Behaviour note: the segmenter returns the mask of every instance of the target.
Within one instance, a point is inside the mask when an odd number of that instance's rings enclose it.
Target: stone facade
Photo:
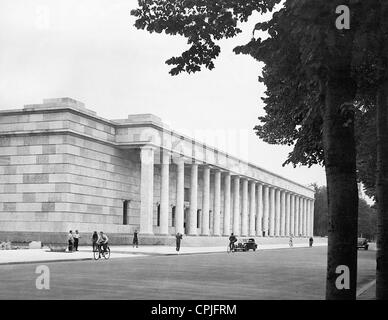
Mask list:
[[[28,105],[21,109],[0,111],[0,240],[25,241],[62,242],[68,230],[78,229],[82,233],[81,243],[88,242],[91,232],[103,230],[117,243],[128,242],[135,229],[152,239],[160,239],[159,235],[167,237],[177,231],[193,235],[226,235],[233,231],[239,235],[248,236],[267,236],[312,235],[313,225],[313,190],[176,133],[165,126],[155,115],[133,115],[123,120],[107,120],[99,117],[92,111],[85,108],[82,103],[69,98],[43,100],[43,104]]]

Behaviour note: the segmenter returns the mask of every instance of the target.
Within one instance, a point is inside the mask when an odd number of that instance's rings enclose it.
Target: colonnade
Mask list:
[[[186,165],[183,158],[174,159],[170,164],[171,157],[169,153],[164,152],[161,157],[160,208],[160,220],[159,233],[163,235],[169,234],[169,194],[170,168],[172,164],[176,165],[176,193],[175,232],[185,233],[184,222],[184,212],[185,208],[184,195],[184,185],[185,169],[190,171],[190,185],[189,216],[186,222],[186,234],[191,235],[217,236],[234,234],[240,236],[267,236],[278,237],[299,236],[312,236],[314,220],[314,199],[244,176],[204,164],[192,163]],[[144,146],[141,150],[141,181],[140,232],[144,234],[153,234],[154,186],[154,148]],[[198,190],[199,167],[201,169],[202,181],[202,190]],[[214,187],[210,188],[210,174],[214,175]],[[202,193],[202,203],[198,203],[198,192]],[[198,225],[198,209],[201,210],[200,220]],[[212,226],[210,226],[210,216],[212,212]],[[211,204],[211,191],[213,200]]]

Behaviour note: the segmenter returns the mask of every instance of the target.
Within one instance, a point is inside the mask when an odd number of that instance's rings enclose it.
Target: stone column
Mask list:
[[[181,158],[179,158],[175,160],[177,167],[177,189],[176,210],[176,232],[178,232],[182,234],[184,233],[184,160]]]
[[[281,208],[280,193],[280,189],[276,189],[275,194],[275,234],[273,235],[278,236],[280,235],[280,214]]]
[[[265,237],[269,235],[269,218],[270,206],[269,187],[266,185],[264,185],[263,188],[263,220],[262,229],[264,233]]]
[[[248,181],[247,179],[243,179],[242,184],[242,215],[241,234],[243,236],[247,236],[248,234]]]
[[[189,234],[192,235],[197,235],[197,202],[198,194],[197,196],[198,188],[198,165],[194,162],[191,167],[191,173],[190,194],[190,208],[189,229]]]
[[[221,171],[217,170],[215,171],[214,190],[214,199],[213,224],[213,234],[219,237],[220,233],[220,224],[221,204]]]
[[[210,169],[206,164],[203,168],[203,195],[202,216],[202,227],[201,234],[204,235],[209,235],[209,217],[210,205],[209,207],[210,201]]]
[[[230,219],[231,195],[231,179],[230,172],[226,172],[224,179],[224,221],[223,234],[225,235],[229,235],[230,233]]]
[[[295,195],[293,194],[291,194],[290,209],[290,235],[294,236],[295,234]]]
[[[311,236],[314,236],[314,201],[316,200],[312,200],[311,203]]]
[[[140,154],[141,162],[141,170],[140,193],[140,234],[153,234],[153,195],[154,173],[154,148],[146,146],[141,148]]]
[[[294,220],[295,224],[294,229],[294,236],[298,237],[299,235],[299,196],[295,195],[295,207]]]
[[[299,201],[298,220],[298,224],[299,232],[298,236],[301,235],[303,235],[303,198],[301,197],[300,196]]]
[[[302,235],[305,236],[306,236],[306,200],[307,199],[303,198],[302,205]]]
[[[290,205],[290,194],[288,191],[286,194],[286,211],[285,228],[285,236],[289,236],[290,234],[290,223],[291,225],[290,218],[290,214],[291,210]]]
[[[309,200],[307,199],[305,199],[305,208],[304,213],[305,211],[304,217],[305,215],[304,223],[305,227],[304,225],[304,232],[305,236],[308,236],[308,222],[309,218],[308,220],[309,210]]]
[[[256,218],[256,236],[260,236],[259,237],[263,236],[262,229],[263,231],[263,223],[262,225],[263,213],[263,188],[262,184],[259,184],[258,182],[256,189],[257,189],[256,206],[256,213],[257,211]],[[267,218],[268,220],[268,215]]]
[[[254,181],[250,181],[250,199],[249,218],[249,236],[255,236],[256,234],[255,230],[256,228],[256,185]]]
[[[269,236],[274,236],[275,234],[275,188],[271,187],[270,188],[270,193],[269,198],[270,196],[269,217]]]
[[[169,206],[169,174],[170,154],[164,151],[162,154],[161,173],[161,182],[160,215],[160,234],[165,235],[169,234],[168,229]]]
[[[306,202],[307,209],[306,210],[306,236],[309,236],[310,224],[310,212],[311,208],[310,204],[311,200],[309,199],[307,199]]]
[[[281,200],[280,198],[281,203],[280,222],[280,233],[279,235],[283,237],[284,236],[285,236],[286,215],[286,210],[285,191],[283,190],[281,190],[280,194]]]
[[[239,176],[234,176],[233,181],[233,224],[232,229],[233,227],[233,232],[235,235],[239,235],[240,233],[240,184],[240,180]]]

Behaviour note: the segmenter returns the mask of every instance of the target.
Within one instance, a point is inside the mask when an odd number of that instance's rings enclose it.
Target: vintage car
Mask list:
[[[250,238],[248,239],[243,239],[240,243],[240,241],[235,244],[234,251],[248,251],[251,249],[254,251],[256,251],[257,247],[257,245],[254,238]]]
[[[357,249],[362,248],[365,250],[368,250],[369,244],[366,238],[358,238]]]

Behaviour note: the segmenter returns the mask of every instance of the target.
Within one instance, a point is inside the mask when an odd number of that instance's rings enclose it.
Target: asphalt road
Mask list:
[[[252,252],[200,254],[171,256],[152,256],[92,261],[46,263],[50,271],[50,290],[37,290],[35,283],[38,276],[35,272],[38,264],[6,265],[0,266],[0,299],[207,299],[324,299],[326,264],[326,247],[302,248],[270,250]],[[374,279],[375,267],[375,252],[359,250],[359,287]]]

